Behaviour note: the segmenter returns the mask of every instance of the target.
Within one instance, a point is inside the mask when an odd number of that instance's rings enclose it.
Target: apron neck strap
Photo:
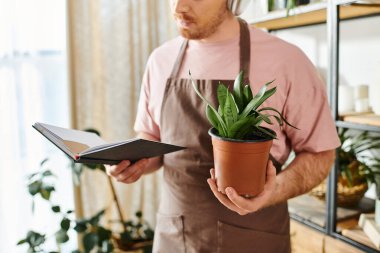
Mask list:
[[[239,45],[240,49],[239,54],[240,55],[239,59],[240,63],[239,67],[239,71],[242,70],[244,71],[244,83],[247,84],[249,83],[250,55],[251,57],[250,50],[250,35],[248,25],[243,19],[239,18],[238,19],[240,27],[240,36]],[[189,39],[185,39],[182,44],[178,55],[174,65],[171,73],[170,78],[177,78],[179,73],[179,72],[188,44]]]
[[[251,50],[250,47],[251,43],[250,42],[250,35],[248,25],[243,19],[239,18],[238,18],[240,26],[240,39],[239,43],[240,49],[240,67],[239,71],[243,70],[244,72],[244,84],[249,84],[250,63]]]
[[[170,78],[177,78],[178,76],[179,71],[182,64],[182,61],[184,57],[187,47],[188,43],[188,39],[185,39],[182,44],[180,50],[173,68],[171,73]]]

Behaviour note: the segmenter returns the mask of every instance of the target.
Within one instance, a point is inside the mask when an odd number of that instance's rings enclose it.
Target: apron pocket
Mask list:
[[[176,216],[166,215],[158,213],[157,216],[157,221],[155,231],[153,249],[153,253],[159,253],[163,252],[168,253],[174,252],[173,253],[185,252],[184,234],[183,225],[183,216],[180,215]]]
[[[278,234],[254,230],[246,228],[243,228],[231,225],[218,221],[218,231],[217,229],[218,237],[218,253],[233,253],[238,251],[240,253],[290,253],[290,236],[288,235]]]

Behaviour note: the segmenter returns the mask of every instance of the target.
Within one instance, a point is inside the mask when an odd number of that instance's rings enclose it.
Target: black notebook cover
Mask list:
[[[96,164],[116,164],[123,160],[129,160],[132,162],[145,158],[159,156],[184,149],[184,147],[153,141],[136,138],[128,140],[110,143],[107,143],[95,134],[84,131],[63,128],[37,122],[32,126],[67,155],[77,163]]]

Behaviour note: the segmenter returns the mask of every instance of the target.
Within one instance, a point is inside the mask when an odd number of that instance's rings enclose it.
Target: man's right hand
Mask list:
[[[108,175],[116,179],[117,181],[122,182],[128,184],[135,182],[143,175],[148,164],[148,159],[142,159],[132,164],[129,160],[124,160],[119,163],[120,164],[114,165],[106,165],[106,171]]]

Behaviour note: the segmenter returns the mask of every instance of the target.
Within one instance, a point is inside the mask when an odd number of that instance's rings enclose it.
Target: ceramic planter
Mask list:
[[[215,172],[216,181],[220,192],[225,193],[226,187],[232,187],[241,195],[247,197],[252,197],[257,195],[263,191],[266,178],[266,169],[273,140],[272,139],[250,140],[238,140],[221,137],[217,135],[215,128],[210,128],[209,133],[212,138]]]

